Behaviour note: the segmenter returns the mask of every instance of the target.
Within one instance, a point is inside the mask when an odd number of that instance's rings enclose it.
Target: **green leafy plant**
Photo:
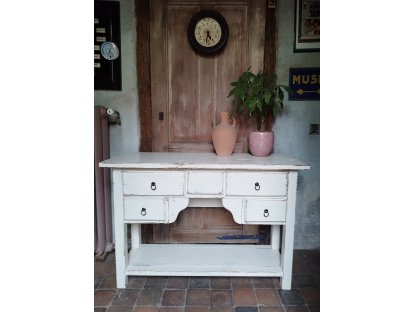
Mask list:
[[[233,96],[233,113],[239,115],[246,111],[247,111],[250,117],[257,118],[259,131],[264,132],[265,130],[265,122],[268,115],[273,115],[273,122],[283,109],[284,91],[285,90],[289,93],[292,91],[286,86],[277,84],[277,78],[276,74],[272,75],[268,75],[261,71],[257,74],[251,72],[250,68],[241,74],[238,80],[231,83],[232,87],[227,97]]]

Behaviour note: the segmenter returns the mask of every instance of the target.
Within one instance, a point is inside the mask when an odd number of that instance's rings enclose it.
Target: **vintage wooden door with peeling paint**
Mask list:
[[[250,66],[256,72],[263,69],[265,16],[265,1],[208,1],[152,0],[150,4],[150,39],[152,123],[152,150],[162,152],[214,152],[211,137],[212,126],[219,122],[219,112],[224,111],[231,111],[231,98],[227,98],[230,88],[230,83],[238,78],[240,74]],[[155,242],[218,242],[217,235],[257,234],[257,226],[244,226],[234,223],[231,214],[224,209],[206,208],[188,208],[182,212],[175,223],[168,225],[155,225],[153,229],[153,238]],[[224,16],[229,26],[229,36],[227,46],[220,54],[212,56],[202,56],[195,53],[188,42],[187,27],[192,16],[201,9],[215,9]],[[246,140],[247,121],[241,119],[238,124],[238,137],[235,152],[247,151]]]

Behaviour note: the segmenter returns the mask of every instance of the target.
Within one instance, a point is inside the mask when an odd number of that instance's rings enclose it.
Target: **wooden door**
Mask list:
[[[152,151],[165,152],[214,152],[211,137],[212,126],[219,122],[219,112],[232,110],[231,98],[227,98],[230,88],[230,83],[238,78],[240,74],[250,66],[254,72],[263,69],[265,18],[265,2],[253,0],[237,1],[211,1],[195,0],[191,1],[169,0],[150,0],[150,60],[152,116]],[[234,223],[231,214],[224,209],[204,207],[184,209],[174,224],[153,226],[154,241],[163,242],[218,242],[217,236],[226,235],[257,234],[257,226],[244,226]],[[214,56],[202,56],[195,53],[188,42],[187,35],[187,26],[192,16],[201,9],[215,9],[225,17],[229,27],[229,36],[227,45],[221,53]],[[246,137],[248,124],[246,119],[240,119],[238,123],[238,137],[235,152],[247,151]]]

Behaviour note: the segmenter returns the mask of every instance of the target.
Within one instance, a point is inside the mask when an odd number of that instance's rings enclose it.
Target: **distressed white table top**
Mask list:
[[[215,169],[222,170],[230,169],[253,170],[302,170],[309,169],[310,166],[296,159],[279,154],[272,154],[267,157],[256,157],[246,153],[234,153],[229,157],[220,157],[213,153],[177,153],[171,152],[167,153],[163,152],[139,152],[116,156],[99,163],[99,167],[114,168],[139,169]]]

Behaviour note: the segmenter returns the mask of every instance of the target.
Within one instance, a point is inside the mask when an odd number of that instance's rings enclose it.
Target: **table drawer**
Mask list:
[[[195,195],[218,195],[223,193],[223,174],[220,172],[211,172],[197,171],[193,171],[188,173],[188,186],[187,190],[188,194]]]
[[[124,219],[132,221],[165,221],[166,219],[167,201],[163,198],[142,198],[128,197],[124,199]]]
[[[284,222],[286,218],[286,200],[271,200],[266,199],[262,200],[254,199],[252,200],[247,200],[246,206],[245,217],[245,221],[248,223],[252,222],[264,224],[278,222]]]
[[[184,193],[185,176],[184,172],[173,172],[165,171],[145,172],[125,171],[123,174],[123,191],[124,195],[183,195]]]
[[[283,196],[287,195],[287,173],[266,173],[244,172],[233,172],[227,174],[226,183],[226,195],[252,196]]]

